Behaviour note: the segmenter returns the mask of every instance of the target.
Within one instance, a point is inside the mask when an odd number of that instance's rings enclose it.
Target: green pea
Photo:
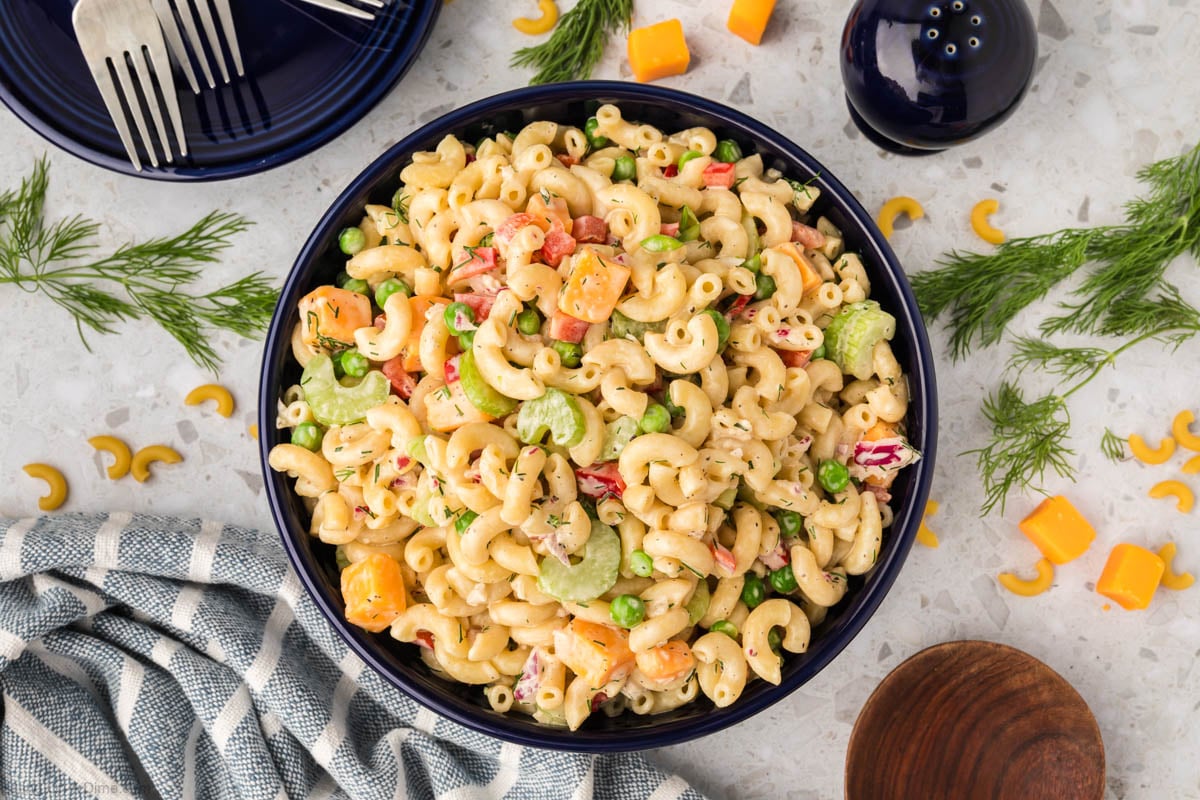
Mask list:
[[[640,577],[650,577],[654,570],[652,557],[643,550],[639,549],[632,552],[629,557],[629,569],[636,575]]]
[[[641,622],[645,617],[645,602],[636,595],[628,594],[622,594],[613,599],[610,604],[610,617],[617,624],[626,628],[631,628]]]
[[[340,352],[336,352],[332,354],[331,362],[333,367],[335,379],[339,379],[345,376],[345,373],[340,360]]]
[[[674,237],[663,234],[657,234],[643,239],[640,245],[643,250],[652,253],[661,253],[671,251],[682,247],[683,243]]]
[[[760,272],[762,267],[761,258],[761,254],[755,254],[754,256],[740,264],[740,266],[756,274]]]
[[[375,295],[376,304],[382,309],[389,298],[396,293],[403,293],[406,297],[411,297],[413,293],[412,288],[405,282],[395,278],[389,278],[381,283],[376,288]]]
[[[838,461],[830,459],[822,461],[818,468],[817,476],[820,483],[827,492],[836,493],[843,491],[849,482],[850,474],[847,466]]]
[[[520,333],[527,335],[535,335],[540,332],[541,324],[541,317],[537,310],[531,308],[527,308],[518,314],[516,321],[517,327]]]
[[[669,390],[663,393],[662,400],[662,405],[665,407],[672,418],[682,417],[685,413],[685,409],[681,406],[677,405],[671,400]]]
[[[685,165],[690,161],[701,156],[703,154],[698,151],[689,149],[681,154],[677,162],[677,168],[680,172]]]
[[[339,288],[344,288],[347,282],[353,280],[347,271],[340,271],[335,278],[335,285]]]
[[[370,287],[366,280],[352,278],[346,281],[342,288],[349,291],[369,296],[370,294]]]
[[[803,524],[803,519],[799,513],[784,509],[777,509],[773,515],[779,525],[781,536],[787,538],[794,537],[800,534]]]
[[[731,329],[728,321],[724,315],[713,309],[706,309],[700,313],[711,317],[715,324],[718,334],[718,352],[723,351],[730,337]]]
[[[356,227],[348,227],[341,231],[338,238],[339,249],[346,255],[352,256],[363,250],[366,245],[366,237],[363,231]]]
[[[826,358],[827,351],[826,346],[824,343],[811,352],[811,360],[823,359]]]
[[[712,624],[708,629],[712,632],[721,633],[726,635],[735,640],[738,638],[739,632],[737,627],[731,622],[727,620],[718,620]]]
[[[764,601],[766,593],[765,585],[762,580],[757,574],[751,572],[746,574],[743,589],[741,595],[741,599],[749,609],[754,609]]]
[[[359,378],[364,377],[369,370],[370,366],[368,359],[355,349],[350,349],[345,351],[339,356],[338,360],[345,375],[352,377]]]
[[[305,422],[295,427],[292,432],[291,439],[292,444],[314,452],[318,451],[321,447],[322,435],[320,428],[314,423],[310,422]]]
[[[639,426],[644,433],[661,433],[667,431],[671,424],[671,415],[667,408],[657,403],[650,403],[640,421]]]
[[[594,149],[599,149],[605,147],[609,144],[609,140],[605,137],[595,135],[599,125],[597,117],[593,116],[586,121],[584,130],[590,146]]]
[[[773,296],[776,291],[776,281],[771,277],[762,273],[758,273],[755,280],[756,290],[754,296],[755,300],[764,300]]]
[[[443,313],[443,318],[447,327],[452,335],[458,335],[467,330],[473,330],[464,325],[464,321],[473,326],[475,322],[475,315],[471,307],[462,302],[456,301],[448,304]]]
[[[579,344],[567,342],[559,340],[554,340],[551,345],[552,349],[559,354],[563,366],[570,368],[578,367],[581,362],[582,353],[582,349]]]
[[[794,574],[790,566],[785,566],[773,571],[769,573],[768,580],[772,588],[777,592],[781,594],[789,594],[795,591],[798,587]]]
[[[458,516],[455,522],[455,529],[459,535],[463,535],[478,516],[475,511],[467,510]]]
[[[610,178],[614,182],[629,180],[635,177],[636,173],[636,163],[633,157],[628,155],[623,155],[616,159],[614,163],[614,167]]]
[[[769,646],[776,655],[781,655],[782,635],[777,627],[773,627],[769,630],[767,639]]]
[[[727,139],[719,141],[713,155],[716,161],[727,163],[733,163],[739,161],[743,156],[742,152],[738,144],[732,140]]]

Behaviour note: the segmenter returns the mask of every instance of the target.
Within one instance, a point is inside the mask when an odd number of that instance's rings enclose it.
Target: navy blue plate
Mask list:
[[[662,87],[617,82],[580,82],[519,89],[476,102],[423,126],[380,156],[339,196],[308,239],[287,279],[266,341],[259,396],[260,454],[271,510],[291,562],[316,603],[352,649],[384,677],[423,704],[468,727],[519,744],[563,750],[598,752],[638,750],[678,743],[726,728],[781,700],[826,667],[865,625],[897,577],[921,521],[933,474],[937,423],[936,381],[926,329],[900,264],[868,212],[834,176],[802,148],[753,118],[710,100]],[[345,622],[334,549],[306,533],[308,516],[288,477],[268,468],[269,449],[285,439],[275,426],[277,404],[283,390],[299,381],[300,370],[292,355],[290,341],[298,299],[318,285],[332,283],[346,261],[337,249],[338,231],[361,220],[365,202],[390,204],[400,169],[417,150],[432,150],[448,132],[470,141],[504,130],[518,131],[526,122],[545,119],[580,125],[598,101],[618,103],[625,117],[675,131],[700,124],[739,142],[746,153],[761,153],[766,166],[778,168],[788,177],[811,181],[822,193],[815,210],[829,217],[843,232],[848,249],[862,253],[872,284],[872,296],[898,319],[893,348],[910,382],[911,398],[907,433],[925,458],[901,474],[893,486],[895,515],[876,568],[864,578],[851,578],[849,594],[814,631],[809,652],[787,657],[780,686],[754,680],[735,704],[718,710],[705,698],[665,714],[641,717],[629,712],[613,719],[596,713],[576,732],[542,726],[523,716],[498,714],[488,707],[480,687],[449,683],[436,677],[421,661],[414,645],[400,643],[383,634],[371,634]]]
[[[402,78],[429,36],[443,0],[395,0],[372,24],[285,0],[253,0],[232,3],[247,77],[194,96],[180,74],[176,82],[190,154],[176,165],[136,172],[128,159],[73,36],[71,0],[4,0],[0,20],[0,99],[27,124],[55,144],[96,165],[119,172],[160,180],[210,180],[231,178],[267,170],[307,154],[341,134],[370,110]]]

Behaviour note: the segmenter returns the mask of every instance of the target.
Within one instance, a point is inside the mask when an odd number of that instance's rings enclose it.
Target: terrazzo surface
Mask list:
[[[1156,548],[1170,539],[1179,544],[1178,567],[1200,572],[1200,525],[1145,493],[1159,479],[1181,477],[1182,453],[1163,466],[1107,462],[1098,449],[1104,427],[1157,440],[1180,408],[1199,412],[1200,345],[1193,341],[1173,353],[1147,343],[1070,400],[1078,482],[1052,478],[1045,488],[1068,494],[1098,528],[1097,542],[1085,556],[1058,570],[1052,589],[1037,598],[1015,597],[997,586],[997,571],[1030,568],[1039,556],[1016,526],[1039,497],[1013,495],[1005,512],[979,517],[982,490],[970,451],[986,441],[979,400],[999,380],[1008,345],[953,363],[944,331],[933,328],[941,400],[941,443],[933,495],[942,509],[931,521],[942,547],[915,548],[889,596],[861,634],[825,671],[786,700],[731,730],[649,754],[715,798],[840,798],[845,747],[857,712],[879,681],[905,658],[934,643],[961,638],[989,639],[1017,646],[1046,662],[1076,687],[1098,717],[1107,750],[1107,798],[1200,798],[1200,589],[1160,593],[1146,612],[1107,611],[1093,588],[1111,546],[1123,540]],[[1111,224],[1136,188],[1135,172],[1145,162],[1181,153],[1200,137],[1200,33],[1198,0],[1125,0],[1100,4],[1035,2],[1040,52],[1034,85],[1021,108],[1003,127],[982,139],[935,156],[911,160],[881,153],[852,128],[843,102],[836,53],[847,4],[780,1],[764,44],[753,49],[723,30],[728,1],[638,0],[636,24],[680,16],[694,55],[689,74],[662,83],[722,101],[761,118],[812,152],[872,210],[897,193],[916,197],[928,213],[922,221],[899,224],[892,243],[910,273],[926,269],[947,249],[985,247],[967,224],[969,207],[986,196],[1001,201],[994,222],[1015,237],[1079,223]],[[225,362],[219,377],[240,402],[232,420],[181,403],[187,391],[213,378],[191,364],[168,336],[150,325],[123,325],[118,336],[90,336],[91,353],[82,347],[70,317],[38,296],[0,285],[6,325],[0,371],[0,515],[33,514],[40,486],[20,473],[21,464],[44,460],[61,467],[71,484],[70,510],[128,509],[218,518],[270,528],[256,448],[246,428],[254,421],[261,343],[222,336],[215,346]],[[424,54],[400,86],[351,131],[316,153],[275,171],[229,183],[177,186],[107,174],[54,148],[0,109],[0,186],[13,187],[42,153],[52,163],[51,217],[82,213],[101,221],[103,246],[178,231],[210,207],[244,213],[257,224],[207,276],[213,286],[257,269],[282,279],[310,229],[343,186],[374,157],[417,125],[470,101],[521,85],[526,76],[506,67],[509,53],[528,42],[508,22],[534,4],[456,0],[446,6]],[[182,451],[185,463],[158,471],[151,483],[109,482],[86,439],[111,432],[136,447],[162,441]],[[1192,302],[1200,300],[1200,269],[1181,261],[1168,273]],[[614,43],[594,77],[628,79],[622,48]],[[1013,334],[1031,333],[1057,298],[1050,298],[1015,324]],[[1032,375],[1027,385],[1049,390],[1052,382]]]

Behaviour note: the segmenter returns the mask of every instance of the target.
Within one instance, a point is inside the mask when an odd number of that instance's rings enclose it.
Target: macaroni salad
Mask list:
[[[704,127],[668,133],[623,119],[618,107],[605,105],[581,128],[543,121],[469,145],[451,135],[404,167],[392,206],[367,205],[361,225],[341,232],[346,273],[302,298],[291,346],[304,374],[281,398],[277,422],[292,438],[270,450],[270,466],[290,475],[311,513],[311,534],[336,547],[347,621],[416,645],[427,666],[449,680],[479,685],[491,707],[576,730],[592,712],[658,714],[705,695],[719,708],[735,702],[751,679],[780,683],[783,652],[804,653],[811,630],[847,592],[847,578],[872,569],[891,518],[889,487],[900,469],[920,458],[903,435],[909,389],[890,346],[896,320],[871,300],[868,273],[830,221],[811,212],[820,190],[785,178]]]

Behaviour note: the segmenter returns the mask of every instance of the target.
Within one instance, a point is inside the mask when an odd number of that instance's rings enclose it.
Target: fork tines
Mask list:
[[[175,157],[161,108],[165,106],[180,156],[186,156],[188,152],[179,105],[162,34],[152,10],[141,0],[79,0],[73,12],[73,20],[77,39],[104,102],[132,164],[138,171],[142,171],[142,162],[128,122],[131,118],[152,166],[159,167],[159,159],[146,117],[148,110],[165,163],[173,163]]]
[[[359,7],[364,6],[377,10],[385,8],[390,0],[357,0],[359,5],[354,5],[350,2],[343,2],[339,0],[301,0],[303,2],[343,14],[367,20],[375,19],[375,13]]]
[[[223,83],[231,83],[230,70],[225,57],[226,47],[232,59],[234,71],[239,78],[245,74],[229,0],[210,0],[193,0],[151,0],[162,27],[166,41],[193,91],[199,93],[201,88],[192,65],[192,56],[198,62],[209,88],[217,88],[210,61],[215,62]],[[219,20],[225,47],[217,28],[217,20]],[[201,22],[197,26],[197,14]],[[214,20],[213,7],[217,13]]]

